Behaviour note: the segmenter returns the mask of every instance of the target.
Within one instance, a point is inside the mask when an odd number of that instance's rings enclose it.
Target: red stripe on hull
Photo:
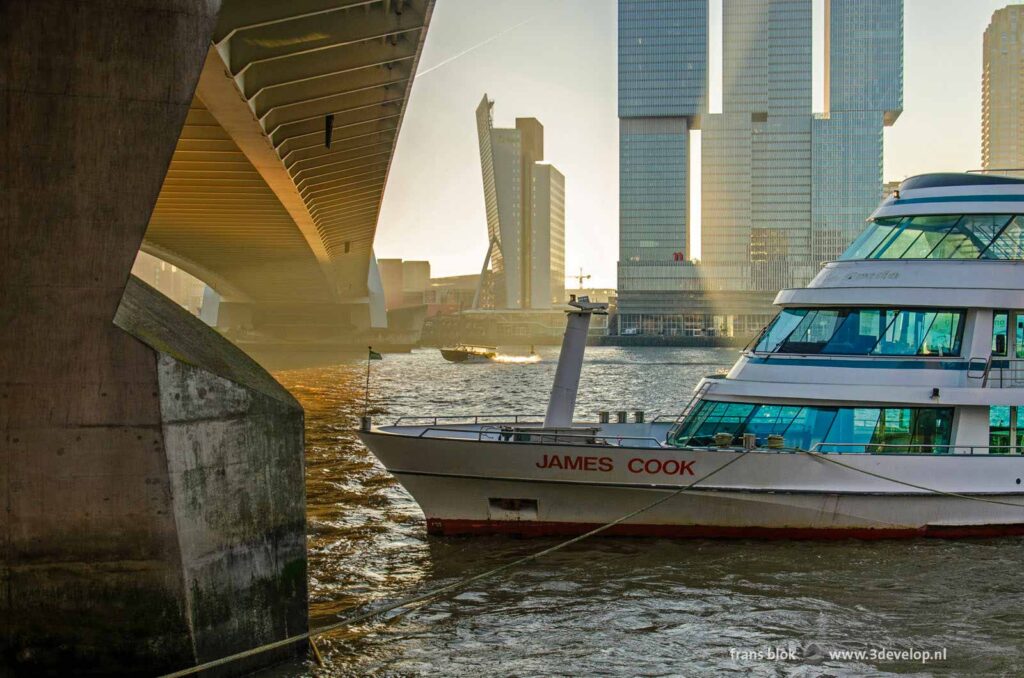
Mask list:
[[[943,526],[927,526],[920,528],[836,528],[784,527],[780,528],[650,524],[620,524],[602,532],[602,536],[652,537],[669,538],[721,538],[815,540],[858,539],[866,540],[920,538],[972,538],[1014,536],[1024,535],[1024,524]],[[445,536],[502,534],[523,537],[574,536],[596,529],[600,524],[561,522],[520,521],[486,521],[432,518],[427,520],[428,534]]]

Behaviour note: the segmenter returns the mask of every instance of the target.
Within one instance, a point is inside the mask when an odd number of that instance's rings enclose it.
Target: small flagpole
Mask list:
[[[366,382],[364,394],[364,408],[363,417],[364,419],[368,416],[369,397],[370,375],[370,369],[372,354],[372,346],[368,346],[366,374]]]

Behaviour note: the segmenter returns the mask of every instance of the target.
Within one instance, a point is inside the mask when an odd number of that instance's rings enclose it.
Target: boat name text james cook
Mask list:
[[[540,469],[553,469],[581,471],[611,472],[615,470],[615,462],[613,458],[607,457],[544,454],[539,462],[534,465]],[[685,460],[633,457],[626,464],[627,471],[633,474],[695,476],[694,469],[695,460]]]

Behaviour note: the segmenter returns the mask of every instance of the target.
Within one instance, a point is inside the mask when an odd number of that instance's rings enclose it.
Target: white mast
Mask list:
[[[544,422],[544,428],[559,428],[570,427],[572,422],[591,316],[595,314],[607,315],[608,303],[590,302],[586,295],[577,299],[575,295],[570,295],[569,305],[575,309],[567,311],[567,323],[553,385]]]

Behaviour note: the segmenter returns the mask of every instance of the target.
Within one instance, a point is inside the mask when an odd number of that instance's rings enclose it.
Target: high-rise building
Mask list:
[[[877,206],[882,183],[883,127],[894,125],[903,108],[903,0],[826,0],[825,65],[825,113],[813,121],[812,248],[812,265],[835,259],[864,228],[866,216]]]
[[[1024,174],[1024,4],[1006,6],[994,12],[991,21],[984,34],[983,53],[982,146],[983,168],[991,170],[1011,170],[1013,174]]]
[[[620,312],[635,316],[676,317],[684,311],[685,301],[680,297],[684,274],[681,263],[690,260],[688,244],[689,132],[706,108],[707,84],[708,0],[620,0],[618,4],[618,38],[619,188],[620,192],[618,286]]]
[[[772,313],[770,302],[778,288],[804,286],[826,260],[836,258],[862,227],[865,216],[877,205],[882,186],[882,128],[895,122],[902,108],[902,0],[825,0],[826,111],[812,114],[813,0],[724,0],[722,4],[722,113],[708,113],[704,96],[694,95],[694,82],[707,89],[707,0],[619,0],[620,213],[619,329],[668,334],[754,330]],[[700,265],[689,264],[689,253],[678,245],[686,242],[686,137],[691,128],[702,130],[702,249]],[[665,136],[648,149],[638,149],[631,132],[638,116],[636,101],[662,106],[646,114],[645,125],[672,126],[678,137]],[[640,51],[645,39],[654,39],[661,56],[674,65],[679,45],[698,46],[691,66],[662,79],[655,48]],[[659,232],[666,214],[678,226],[674,242],[661,242],[644,234]],[[634,185],[637,167],[649,174]],[[666,109],[664,101],[676,102],[675,109]],[[641,239],[651,250],[635,247]]]
[[[543,162],[543,127],[535,118],[516,118],[516,128],[493,128],[493,103],[485,95],[476,112],[489,240],[487,259],[495,308],[512,309],[545,309],[564,302],[564,247],[564,177],[556,168]]]

